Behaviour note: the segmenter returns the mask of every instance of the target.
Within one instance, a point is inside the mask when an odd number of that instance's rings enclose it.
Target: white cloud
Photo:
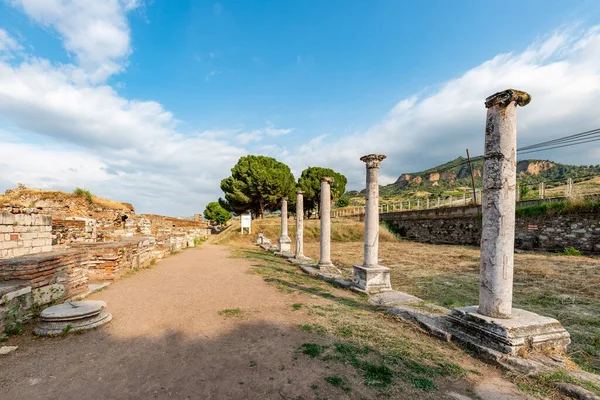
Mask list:
[[[12,53],[16,52],[22,49],[22,47],[17,40],[10,36],[6,30],[0,28],[0,57],[8,57],[12,56]]]
[[[600,113],[597,106],[600,102],[600,35],[600,27],[594,27],[585,32],[564,31],[559,32],[519,53],[501,54],[467,71],[460,77],[444,83],[438,90],[428,95],[418,94],[399,101],[381,121],[366,131],[341,138],[321,137],[314,139],[283,160],[289,164],[296,174],[317,160],[319,165],[336,169],[346,174],[350,182],[349,187],[364,188],[364,165],[359,159],[363,154],[376,153],[386,154],[388,158],[382,164],[382,183],[392,183],[401,173],[425,169],[465,154],[468,147],[473,155],[481,154],[483,150],[485,111],[484,98],[498,91],[511,88],[528,91],[532,96],[532,103],[518,111],[518,129],[519,146],[535,143],[569,134],[600,127]],[[553,159],[559,162],[582,164],[597,164],[600,153],[598,148],[573,147],[545,153],[527,154],[527,158]]]
[[[133,0],[8,0],[11,4],[25,12],[31,19],[43,26],[54,28],[62,38],[65,49],[74,56],[92,82],[101,82],[111,75],[122,71],[126,64],[126,59],[130,52],[130,31],[126,15],[129,12],[141,6],[141,1]]]
[[[265,134],[269,136],[274,137],[286,135],[292,132],[294,128],[289,128],[279,129],[275,128],[271,123],[267,124],[269,125],[265,130]]]

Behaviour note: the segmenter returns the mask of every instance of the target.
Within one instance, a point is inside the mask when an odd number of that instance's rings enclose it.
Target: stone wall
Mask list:
[[[3,259],[31,254],[52,251],[52,221],[51,217],[46,215],[18,213],[0,212],[0,259]]]
[[[76,250],[52,252],[0,260],[0,331],[3,330],[6,314],[11,310],[17,309],[20,315],[28,316],[33,308],[38,308],[58,300],[77,296],[87,291],[88,278],[85,268],[82,264],[84,253]]]
[[[59,245],[66,245],[72,243],[78,243],[85,242],[92,243],[97,241],[97,234],[96,221],[88,218],[68,217],[67,219],[61,220],[54,219],[52,222],[52,243],[54,246]]]
[[[380,220],[392,223],[396,232],[402,237],[424,243],[474,245],[479,246],[481,237],[481,211],[479,206],[458,207],[380,214]],[[600,215],[596,213],[568,213],[560,215],[529,217],[516,217],[515,248],[527,250],[538,250],[561,251],[571,246],[579,250],[589,252],[600,252]]]
[[[157,258],[155,253],[156,247],[155,239],[151,237],[133,237],[131,238],[124,238],[119,241],[114,242],[96,243],[80,243],[72,244],[71,247],[83,251],[85,255],[82,263],[82,267],[86,268],[90,281],[100,281],[117,279],[127,272],[140,268],[145,268],[152,264]]]

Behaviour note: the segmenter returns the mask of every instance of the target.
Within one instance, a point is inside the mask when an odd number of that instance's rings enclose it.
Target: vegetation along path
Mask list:
[[[17,351],[0,359],[0,392],[5,399],[61,398],[144,399],[154,398],[199,399],[362,399],[381,398],[515,399],[525,397],[495,369],[471,358],[456,347],[430,338],[414,328],[386,316],[370,307],[365,298],[303,275],[292,266],[270,255],[251,248],[235,248],[206,244],[196,249],[188,250],[119,281],[89,298],[104,300],[115,317],[111,323],[93,331],[53,338],[36,338],[28,332],[8,342],[21,346]]]

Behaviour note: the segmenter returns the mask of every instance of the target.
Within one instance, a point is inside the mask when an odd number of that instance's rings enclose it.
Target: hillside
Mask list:
[[[470,169],[466,157],[460,157],[448,162],[420,172],[402,173],[394,183],[380,187],[380,194],[383,198],[390,197],[431,197],[444,196],[450,194],[463,193],[470,190],[472,186]],[[517,165],[518,181],[520,186],[536,190],[540,182],[544,182],[546,189],[565,185],[568,178],[572,178],[574,183],[582,182],[600,176],[600,165],[583,166],[562,164],[547,160],[530,160],[520,160]],[[481,188],[483,159],[475,156],[472,160],[473,174],[476,188]],[[348,192],[348,197],[364,197],[364,189],[360,192]]]

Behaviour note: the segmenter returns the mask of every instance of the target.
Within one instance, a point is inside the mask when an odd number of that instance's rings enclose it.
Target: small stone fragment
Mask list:
[[[0,355],[6,355],[17,350],[18,348],[18,346],[3,346],[1,347],[0,348]]]

